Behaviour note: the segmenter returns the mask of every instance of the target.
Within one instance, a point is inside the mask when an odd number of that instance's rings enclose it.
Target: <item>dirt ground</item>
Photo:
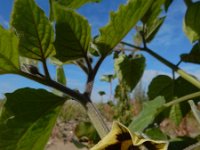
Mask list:
[[[88,150],[86,148],[78,149],[73,143],[69,142],[68,141],[65,145],[64,142],[60,141],[56,141],[55,143],[48,146],[46,150]]]

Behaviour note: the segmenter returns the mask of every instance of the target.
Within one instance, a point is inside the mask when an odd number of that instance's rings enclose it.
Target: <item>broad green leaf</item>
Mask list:
[[[48,140],[57,118],[59,112],[64,102],[63,98],[54,95],[44,90],[39,89],[37,90],[35,89],[26,88],[20,89],[12,93],[5,94],[7,99],[0,117],[0,149],[5,150],[43,150]]]
[[[184,21],[183,28],[186,35],[191,42],[196,42],[194,41],[200,40],[200,20],[199,22],[200,14],[200,2],[198,1],[199,2],[192,3],[192,4],[188,6],[185,16]]]
[[[177,97],[181,97],[186,95],[189,94],[196,92],[200,91],[199,90],[197,87],[187,81],[181,77],[178,77],[175,82],[175,92]],[[185,101],[185,102],[180,103],[180,105],[182,113],[183,116],[187,114],[189,112],[190,108],[189,104]],[[199,101],[199,97],[197,98],[194,99],[198,101]]]
[[[56,81],[60,83],[61,84],[66,85],[66,81],[67,83],[66,78],[63,66],[57,66],[56,69]]]
[[[132,132],[126,127],[122,124],[118,122],[114,122],[111,130],[99,143],[92,148],[90,149],[93,150],[142,150],[146,149],[151,150],[167,150],[168,146],[168,141],[154,140],[144,137],[143,135],[136,134],[135,132]]]
[[[181,121],[183,116],[182,117],[181,107],[180,109],[180,104],[175,104],[177,105],[173,105],[171,108],[169,116],[170,120],[171,120],[178,126],[179,125]]]
[[[190,53],[188,54],[183,54],[181,55],[181,59],[182,61],[191,63],[200,64],[200,42],[199,42],[195,44],[192,49]]]
[[[127,87],[128,87],[131,92],[140,80],[143,74],[145,66],[145,58],[143,56],[139,55],[140,56],[129,57],[125,55],[122,55],[115,59],[115,70],[118,77],[120,81],[124,82]]]
[[[143,19],[141,19],[144,24],[148,26],[158,18],[163,9],[162,7],[165,2],[165,0],[154,0],[154,1],[151,6],[142,18]]]
[[[165,17],[160,18],[156,19],[148,26],[147,26],[146,30],[145,37],[147,43],[151,42],[159,30],[163,23],[165,19]]]
[[[87,20],[82,16],[78,14],[74,11],[69,9],[65,9],[57,5],[56,8],[55,16],[56,22],[56,38],[55,43],[56,53],[56,57],[63,62],[65,62],[71,60],[75,60],[81,58],[87,57],[87,53],[91,39],[91,29],[89,24]]]
[[[142,111],[141,111],[139,115],[133,118],[133,120],[129,126],[130,131],[133,132],[143,132],[143,130],[147,127],[153,122],[155,118],[163,108],[163,106],[165,103],[164,97],[158,97],[153,100],[146,102],[144,102]]]
[[[199,111],[193,100],[190,100],[189,102],[192,112],[194,116],[200,125],[200,109]]]
[[[147,0],[149,1],[143,0],[129,0],[127,4],[125,5],[121,5],[118,10],[117,12],[111,12],[110,18],[110,22],[104,27],[100,29],[100,35],[96,40],[95,42],[101,54],[104,56],[108,55],[112,50],[125,36],[137,23],[143,16],[152,4],[153,0]]]
[[[165,100],[169,101],[173,99],[174,95],[174,85],[173,81],[169,76],[163,75],[158,75],[160,76],[156,76],[151,82],[148,88],[148,95],[149,99],[153,99],[157,97],[158,96],[164,96],[165,98]]]
[[[15,29],[18,35],[20,40],[19,42],[19,46],[20,54],[23,56],[30,58],[44,61],[49,56],[54,53],[53,40],[54,42],[54,34],[53,29],[48,19],[45,15],[44,11],[38,7],[34,1],[35,0],[15,0],[13,12],[12,13],[11,24]]]
[[[18,46],[18,38],[10,31],[4,29],[2,28],[4,27],[0,26],[0,74],[12,73],[16,73],[18,72],[20,67],[19,64]]]
[[[54,10],[55,12],[54,8],[55,7],[53,6],[58,4],[64,7],[72,9],[77,9],[81,7],[83,5],[90,2],[97,2],[95,3],[102,1],[100,0],[49,0],[50,8],[50,20],[53,20],[54,18]]]
[[[146,130],[145,131],[145,135],[146,135],[151,139],[156,140],[160,140],[167,141],[168,140],[167,135],[166,135],[158,128],[150,128]]]

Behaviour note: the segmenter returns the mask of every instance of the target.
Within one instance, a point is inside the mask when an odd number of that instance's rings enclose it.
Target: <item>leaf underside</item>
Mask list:
[[[44,90],[38,90],[27,88],[20,89],[12,93],[5,94],[7,99],[1,114],[0,119],[0,149],[5,150],[43,150],[49,138],[52,129],[56,121],[57,117],[62,105],[64,102],[63,98],[54,95]]]

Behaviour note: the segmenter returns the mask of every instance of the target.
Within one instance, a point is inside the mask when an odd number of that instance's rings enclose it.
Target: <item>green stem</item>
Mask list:
[[[175,71],[183,78],[194,85],[195,86],[200,89],[200,81],[190,75],[183,70],[181,69],[177,66],[173,64],[167,60],[151,50],[147,48],[148,49],[142,50],[148,53],[164,64],[170,68]]]
[[[184,101],[195,98],[200,96],[200,92],[194,92],[196,93],[189,94],[185,96],[179,98],[165,104],[164,105],[165,107],[169,107],[173,105],[177,104]]]
[[[161,62],[176,72],[184,79],[186,80],[195,86],[200,89],[200,81],[193,77],[183,70],[178,67],[178,65],[175,65],[167,60],[156,53],[154,52],[150,49],[146,47],[145,49],[145,47],[143,48],[135,46],[131,44],[124,42],[120,42],[128,46],[139,49],[140,50],[144,51],[148,53]]]
[[[107,135],[109,131],[109,129],[106,124],[102,117],[102,116],[99,111],[94,105],[92,102],[89,102],[86,104],[87,110],[88,115],[92,122],[95,128],[95,129],[99,129],[97,131],[99,130],[99,132],[98,132],[101,138],[101,139]]]

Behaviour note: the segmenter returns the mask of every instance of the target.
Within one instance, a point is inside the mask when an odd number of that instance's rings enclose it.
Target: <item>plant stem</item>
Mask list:
[[[109,131],[108,126],[107,128],[106,124],[102,118],[101,114],[100,113],[97,108],[93,105],[90,99],[86,96],[85,95],[75,91],[67,87],[62,85],[57,82],[50,79],[45,78],[38,76],[33,75],[22,71],[18,74],[20,75],[45,85],[56,89],[68,95],[82,104],[86,110],[89,117],[92,123],[95,127],[97,131],[101,138],[103,138]]]
[[[196,93],[189,94],[185,96],[179,98],[165,104],[164,105],[165,107],[169,107],[173,105],[177,104],[184,101],[195,98],[200,96],[200,92],[194,92]]]
[[[107,135],[109,131],[109,129],[106,124],[102,117],[102,116],[99,111],[94,105],[92,102],[88,102],[86,105],[89,118],[90,118],[95,128],[98,129],[97,131],[99,130],[101,132],[98,132],[101,138],[105,137],[105,135]]]
[[[175,71],[183,78],[194,85],[195,86],[200,89],[200,81],[190,75],[183,70],[181,69],[177,66],[173,64],[164,58],[159,55],[148,48],[144,49],[146,50],[142,50],[148,53],[164,64],[170,68]]]
[[[85,94],[86,94],[90,97],[92,92],[94,81],[96,75],[99,68],[105,57],[100,57],[100,59],[99,59],[94,67],[94,69],[89,73],[87,81],[85,90]]]
[[[49,80],[50,78],[50,76],[47,65],[45,58],[42,62],[45,75]]]
[[[128,46],[139,49],[140,50],[144,51],[148,53],[161,62],[170,68],[178,73],[181,77],[189,82],[195,86],[200,89],[200,81],[190,75],[183,70],[181,69],[177,66],[173,64],[167,60],[151,50],[152,49],[147,48],[143,47],[145,48],[138,47],[131,44],[124,42],[120,42]]]

